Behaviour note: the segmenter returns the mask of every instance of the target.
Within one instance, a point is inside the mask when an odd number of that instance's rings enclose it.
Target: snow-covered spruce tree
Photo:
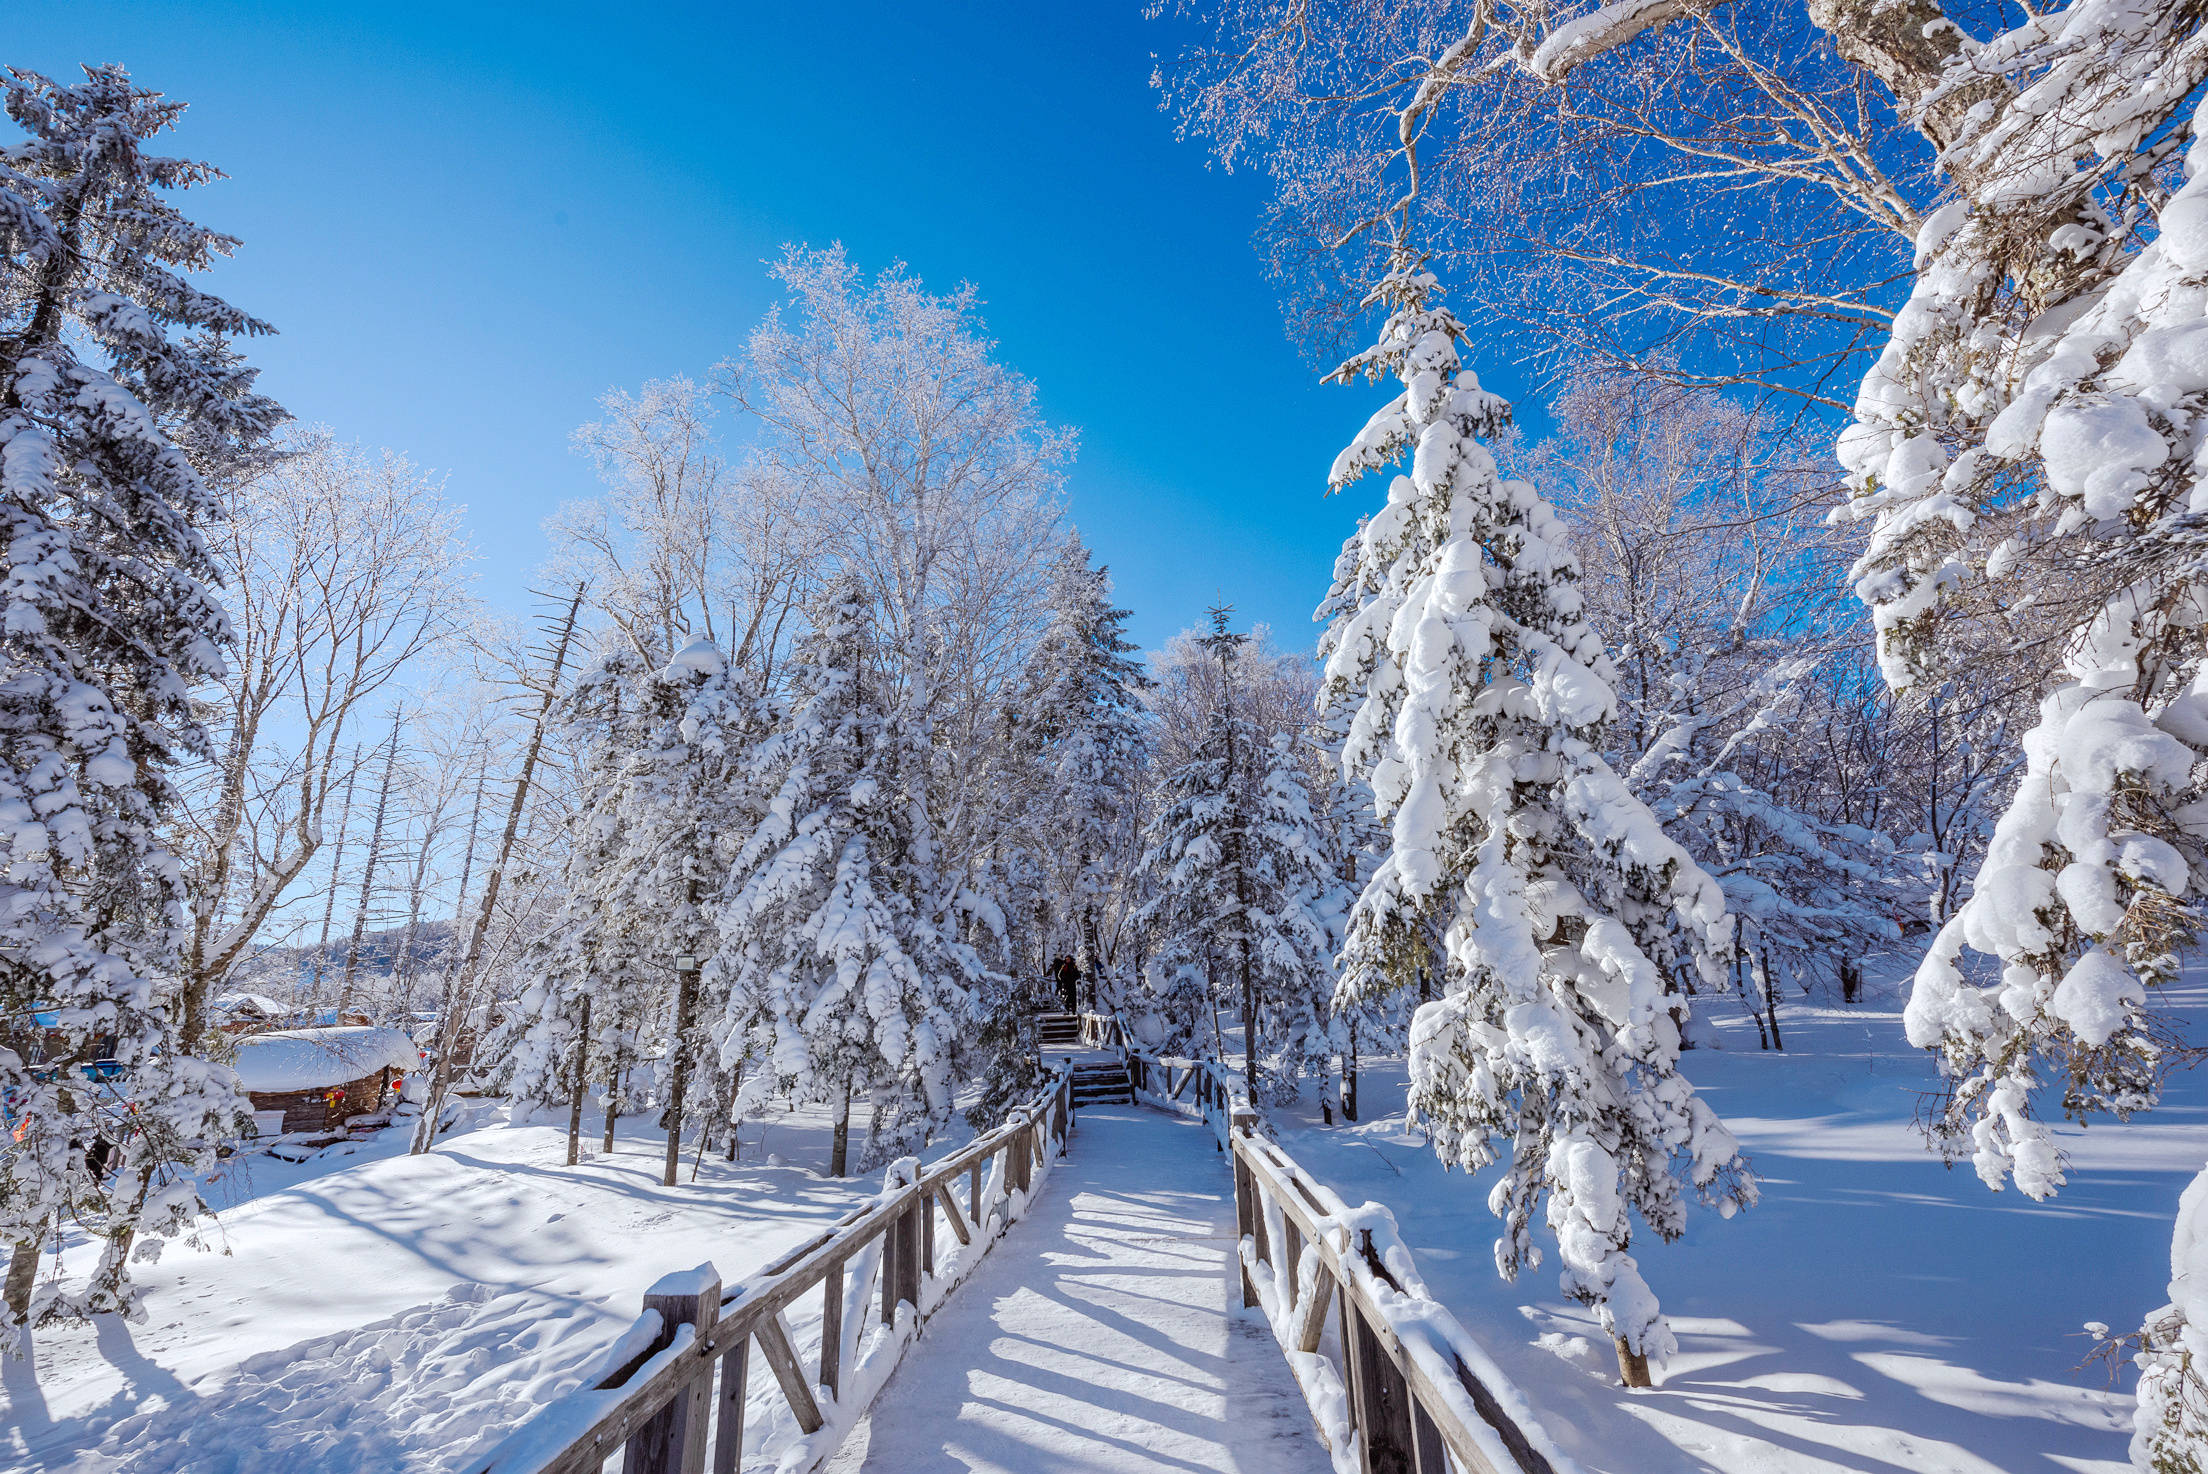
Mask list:
[[[1331,1008],[1340,1055],[1339,1104],[1344,1121],[1359,1120],[1359,1054],[1401,1052],[1408,1039],[1407,997],[1416,1002],[1411,990],[1388,987],[1387,978],[1406,970],[1388,958],[1367,955],[1350,945],[1346,930],[1348,910],[1388,848],[1388,830],[1377,819],[1372,791],[1363,776],[1344,766],[1341,756],[1352,713],[1337,702],[1322,724],[1321,770],[1315,782],[1323,812],[1318,831],[1328,853],[1336,895],[1332,924],[1336,938],[1333,960],[1336,982]],[[1439,947],[1429,945],[1413,964],[1430,966],[1439,956]]]
[[[1248,838],[1254,884],[1245,922],[1253,941],[1255,987],[1277,1093],[1291,1096],[1304,1078],[1316,1082],[1323,1098],[1334,1076],[1335,1060],[1347,1043],[1342,1022],[1335,1017],[1333,959],[1342,939],[1342,926],[1349,899],[1334,859],[1325,817],[1313,808],[1306,769],[1308,754],[1295,734],[1275,734],[1262,754]]]
[[[1163,779],[1137,871],[1148,896],[1135,919],[1150,938],[1156,1004],[1167,1022],[1170,1046],[1225,1051],[1218,1017],[1221,1001],[1232,1001],[1242,1021],[1245,1085],[1255,1100],[1269,1083],[1276,1094],[1292,1093],[1300,1076],[1330,1072],[1331,953],[1339,898],[1291,738],[1269,738],[1235,701],[1235,657],[1248,637],[1226,631],[1226,610],[1219,609],[1206,642],[1222,669],[1221,699],[1211,705],[1204,734],[1191,758]]]
[[[2063,1183],[2062,1161],[2035,1098],[2045,1086],[2066,1115],[2143,1110],[2157,1101],[2171,1022],[2158,998],[2197,940],[2208,844],[2201,761],[2208,752],[2208,588],[2198,551],[2208,500],[2198,429],[2208,398],[2208,149],[2198,92],[2208,73],[2203,16],[2192,6],[2075,0],[1984,41],[1947,24],[1918,73],[1888,78],[1900,96],[1943,104],[1920,120],[1958,197],[1925,220],[1917,238],[1917,281],[1866,381],[1840,451],[1857,485],[1849,511],[1874,523],[1857,584],[1879,627],[1881,662],[1896,689],[1939,687],[1969,652],[1991,604],[2030,609],[2042,623],[2022,649],[2052,651],[2017,793],[1996,825],[1968,900],[1942,928],[1918,972],[1905,1020],[1911,1042],[1938,1050],[1954,1089],[1934,1133],[1950,1158],[1968,1154],[1984,1181],[2044,1199]],[[2187,1471],[2208,1464],[2208,1329],[2192,1320],[2203,1254],[2195,1184],[2173,1250],[2172,1304],[2147,1320],[2134,1462]]]
[[[1676,1070],[1686,1000],[1675,984],[1688,969],[1717,986],[1733,941],[1721,891],[1605,763],[1598,741],[1615,704],[1608,658],[1584,617],[1565,527],[1531,484],[1503,479],[1479,438],[1505,426],[1509,409],[1458,362],[1463,325],[1433,301],[1438,286],[1423,265],[1402,251],[1367,302],[1388,312],[1377,345],[1342,365],[1335,379],[1397,377],[1404,387],[1335,462],[1334,487],[1408,458],[1338,574],[1326,643],[1328,699],[1362,695],[1343,754],[1392,821],[1392,848],[1360,895],[1348,927],[1370,957],[1395,954],[1388,933],[1414,933],[1437,901],[1448,906],[1446,996],[1420,1009],[1412,1026],[1410,1099],[1444,1161],[1472,1170],[1489,1165],[1507,1140],[1511,1157],[1488,1202],[1506,1227],[1494,1250],[1505,1277],[1540,1261],[1531,1226],[1542,1201],[1563,1262],[1563,1291],[1592,1306],[1615,1341],[1627,1383],[1646,1384],[1646,1358],[1670,1354],[1674,1340],[1629,1250],[1633,1214],[1666,1240],[1683,1231],[1686,1187],[1728,1214],[1755,1197],[1734,1139]]]
[[[873,1129],[862,1167],[915,1148],[949,1119],[960,1038],[976,1023],[976,995],[993,980],[975,950],[957,935],[957,918],[936,908],[940,889],[913,831],[915,807],[901,790],[908,751],[892,731],[867,600],[855,579],[834,585],[811,633],[792,656],[793,710],[752,752],[749,780],[764,799],[765,816],[737,853],[716,911],[720,942],[707,971],[724,1002],[712,1027],[724,1069],[745,1071],[736,1109],[746,1111],[779,1090],[797,1101],[827,1104],[836,1114],[832,1172],[847,1172],[850,1106],[858,1098],[873,1106]]]
[[[1152,685],[1124,634],[1129,611],[1113,606],[1108,570],[1089,566],[1089,552],[1076,537],[1062,554],[1053,580],[1051,621],[1038,644],[1021,705],[1043,775],[1034,812],[1041,857],[1049,869],[1058,919],[1089,977],[1102,978],[1109,972],[1113,901],[1121,896],[1119,865],[1126,857],[1135,820],[1135,778],[1142,759],[1141,696]]]
[[[540,1102],[568,1099],[576,1077],[574,1049],[583,1047],[581,997],[591,995],[595,1019],[591,1032],[626,1029],[635,1018],[651,1019],[660,1048],[652,1063],[652,1095],[669,1136],[665,1176],[670,1183],[683,1126],[729,1104],[715,1087],[721,1064],[706,1021],[719,1012],[716,999],[700,996],[701,972],[676,973],[677,957],[707,957],[719,943],[710,905],[733,841],[750,819],[740,765],[752,740],[755,714],[723,653],[709,640],[697,639],[660,668],[623,642],[610,650],[568,696],[569,736],[581,750],[584,789],[572,825],[565,907],[542,980],[523,996],[515,1089],[517,1098]]]
[[[194,1178],[238,1124],[244,1105],[230,1071],[182,1053],[172,1022],[174,963],[186,906],[177,863],[159,831],[176,798],[169,770],[206,744],[188,693],[221,673],[227,622],[207,585],[213,568],[200,527],[216,510],[200,472],[245,459],[282,417],[222,339],[269,329],[184,280],[237,243],[183,219],[163,195],[218,176],[209,165],[144,153],[144,141],[174,125],[183,106],[136,87],[122,68],[97,67],[74,87],[16,69],[4,81],[8,114],[25,136],[0,150],[0,504],[8,552],[0,592],[0,816],[0,1093],[8,1097],[14,1140],[0,1145],[0,1236],[11,1248],[5,1340],[24,1317],[134,1309],[126,1268],[134,1242],[145,1256],[203,1212]],[[98,1263],[79,1290],[30,1296],[39,1244],[66,1219],[105,1239]],[[82,1067],[112,1057],[127,1071],[128,1110],[117,1086],[88,1080]]]
[[[1000,923],[988,928],[1003,945],[1008,981],[984,1000],[986,1016],[975,1038],[979,1099],[967,1116],[977,1130],[997,1125],[1007,1107],[1032,1094],[1045,1076],[1034,1033],[1035,1018],[1054,1009],[1046,976],[1056,958],[1073,956],[1101,1004],[1115,1002],[1109,973],[1122,933],[1128,896],[1123,875],[1138,830],[1136,780],[1141,761],[1140,693],[1150,684],[1123,633],[1128,611],[1113,606],[1107,570],[1090,565],[1088,549],[1076,537],[1060,552],[1050,585],[1049,616],[1002,723],[1005,758],[992,775],[999,836],[972,887],[989,898]]]

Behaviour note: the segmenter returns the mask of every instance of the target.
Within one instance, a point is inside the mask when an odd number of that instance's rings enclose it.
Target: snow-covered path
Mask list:
[[[1240,1312],[1230,1179],[1206,1127],[1139,1107],[1095,1106],[1081,1110],[1070,1154],[1050,1173],[1036,1205],[930,1323],[881,1397],[826,1467],[831,1474],[1085,1474],[1089,1471],[1244,1471],[1250,1474],[1324,1474],[1330,1467],[1288,1366],[1262,1323]]]

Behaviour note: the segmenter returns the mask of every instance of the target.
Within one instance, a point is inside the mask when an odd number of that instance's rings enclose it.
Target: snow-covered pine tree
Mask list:
[[[1153,812],[1144,830],[1144,849],[1136,868],[1143,899],[1134,920],[1148,941],[1146,974],[1155,1013],[1164,1021],[1164,1049],[1223,1056],[1226,1051],[1219,1015],[1221,995],[1234,996],[1240,975],[1237,878],[1247,885],[1247,874],[1238,861],[1248,814],[1243,769],[1230,745],[1229,727],[1235,719],[1223,707],[1213,709],[1203,737],[1188,760],[1159,780]],[[1254,745],[1256,734],[1244,727],[1242,748]]]
[[[1436,280],[1401,249],[1367,303],[1388,313],[1377,344],[1337,369],[1334,379],[1397,377],[1403,388],[1334,463],[1333,487],[1408,459],[1338,571],[1326,644],[1328,700],[1362,696],[1343,755],[1392,821],[1392,846],[1355,905],[1349,930],[1370,957],[1401,954],[1388,935],[1413,936],[1437,902],[1448,906],[1446,996],[1418,1010],[1411,1038],[1411,1101],[1444,1161],[1472,1170],[1490,1165],[1507,1140],[1511,1158],[1488,1203],[1506,1227],[1494,1254],[1505,1277],[1540,1261],[1531,1226],[1542,1201],[1563,1262],[1563,1291],[1592,1306],[1615,1341],[1626,1382],[1645,1385],[1647,1357],[1669,1355],[1675,1342],[1629,1250],[1634,1214],[1666,1240],[1683,1232],[1687,1188],[1729,1214],[1755,1193],[1732,1136],[1676,1069],[1686,1002],[1674,981],[1688,967],[1718,986],[1733,941],[1721,891],[1608,766],[1597,743],[1615,704],[1608,658],[1585,620],[1566,529],[1532,485],[1502,478],[1480,438],[1504,428],[1509,408],[1459,363],[1463,325],[1435,302]]]
[[[1438,929],[1349,932],[1348,911],[1389,848],[1389,829],[1379,818],[1369,781],[1342,757],[1358,703],[1337,692],[1324,700],[1321,788],[1325,812],[1323,828],[1342,901],[1342,914],[1336,918],[1335,990],[1331,1005],[1341,1041],[1340,1108],[1345,1121],[1359,1120],[1359,1055],[1401,1051],[1407,1043],[1410,1007],[1420,1001],[1410,989],[1395,986],[1394,978],[1437,972],[1441,954]],[[1336,561],[1334,594],[1355,588],[1351,575],[1357,543],[1353,538]],[[1333,595],[1317,612],[1331,624]],[[1398,955],[1382,955],[1380,947],[1393,947]]]
[[[2198,550],[2208,496],[2199,425],[2208,401],[2208,125],[2199,91],[2208,74],[2202,15],[2191,6],[2072,0],[1982,41],[1949,24],[1914,66],[1922,84],[1905,113],[1934,139],[1955,198],[1925,218],[1916,240],[1917,277],[1839,445],[1856,491],[1848,509],[1873,525],[1856,584],[1879,629],[1881,664],[1896,690],[1937,689],[1984,644],[1997,615],[2023,609],[2040,622],[2000,653],[2047,651],[2043,669],[2007,673],[2042,690],[2036,726],[2021,739],[2026,771],[1988,844],[1968,899],[1942,926],[1918,971],[1904,1021],[1912,1044],[1938,1050],[1953,1091],[1935,1126],[1935,1141],[1951,1159],[1968,1154],[1985,1183],[2047,1198],[2065,1177],[2043,1109],[2127,1116],[2156,1103],[2174,1024],[2161,993],[2197,943],[2208,858],[2208,582]],[[2135,1464],[2174,1471],[2208,1466],[2208,1329],[2193,1298],[2208,1275],[2207,1172],[2185,1193],[2172,1255],[2171,1301],[2143,1326]]]
[[[724,1002],[712,1027],[724,1069],[746,1071],[736,1110],[745,1113],[777,1090],[836,1112],[832,1172],[847,1172],[850,1106],[860,1098],[872,1102],[874,1130],[862,1166],[911,1150],[949,1119],[960,1038],[977,1022],[976,997],[992,980],[980,957],[932,907],[939,889],[914,830],[916,807],[902,790],[907,747],[897,739],[875,654],[869,604],[855,580],[833,586],[810,633],[792,657],[793,702],[789,716],[752,753],[749,780],[764,800],[765,816],[734,858],[716,914],[721,941],[708,969]]]
[[[652,1092],[669,1135],[664,1180],[671,1185],[683,1125],[726,1103],[718,1086],[719,1056],[706,1021],[720,1012],[715,999],[698,996],[703,970],[677,971],[678,957],[705,958],[719,945],[710,905],[733,835],[742,834],[750,816],[740,766],[753,737],[754,713],[723,653],[708,639],[684,645],[663,668],[624,642],[614,645],[568,696],[569,734],[581,750],[584,793],[574,821],[564,913],[540,983],[524,995],[514,1088],[519,1099],[566,1100],[576,1077],[575,1050],[583,1047],[580,998],[591,995],[594,1015],[617,1037],[637,1019],[651,1019],[657,1043]]]
[[[1324,1099],[1347,1037],[1333,1007],[1334,963],[1348,901],[1323,818],[1311,804],[1306,768],[1309,755],[1296,734],[1276,733],[1263,752],[1247,839],[1253,881],[1244,923],[1252,936],[1255,990],[1277,1097],[1290,1098],[1305,1078],[1314,1081]]]
[[[1190,759],[1163,779],[1137,871],[1147,896],[1135,919],[1150,939],[1154,1001],[1168,1028],[1168,1047],[1225,1050],[1218,1016],[1222,1001],[1233,1006],[1244,1023],[1244,1081],[1253,1099],[1293,1092],[1298,1078],[1330,1073],[1331,961],[1339,899],[1320,823],[1312,811],[1292,736],[1269,737],[1235,700],[1235,657],[1249,637],[1228,632],[1224,608],[1213,610],[1213,633],[1204,641],[1222,668],[1220,695],[1206,714],[1203,735]]]
[[[1007,1106],[1030,1095],[1044,1077],[1034,1035],[1034,1018],[1055,1008],[1044,978],[1056,957],[1073,956],[1104,1007],[1118,1001],[1112,972],[1129,903],[1124,870],[1139,839],[1137,779],[1143,758],[1140,696],[1150,683],[1123,632],[1128,611],[1113,606],[1109,576],[1075,536],[1059,554],[1051,582],[1050,614],[1005,721],[1006,760],[1000,768],[1001,837],[976,885],[1002,915],[1008,985],[991,993],[976,1041],[980,1099],[967,1115],[978,1130],[997,1124]]]
[[[1151,684],[1124,633],[1129,611],[1113,606],[1108,569],[1090,566],[1088,549],[1075,537],[1062,554],[1052,583],[1052,620],[1038,644],[1022,703],[1044,772],[1036,813],[1040,852],[1052,876],[1055,904],[1086,974],[1101,981],[1108,971],[1109,911],[1120,883],[1117,862],[1126,854],[1135,817],[1135,778],[1142,760],[1141,696]]]
[[[144,152],[144,142],[175,124],[184,106],[137,87],[120,67],[97,67],[74,86],[15,69],[4,80],[7,112],[25,136],[0,151],[0,501],[6,520],[8,574],[0,583],[0,640],[8,667],[0,702],[0,1093],[8,1098],[14,1141],[0,1156],[0,1238],[12,1247],[6,1341],[23,1316],[133,1309],[126,1268],[134,1243],[147,1255],[203,1212],[194,1179],[236,1127],[244,1105],[230,1071],[184,1054],[170,1020],[172,964],[185,910],[178,865],[158,832],[175,796],[168,773],[183,755],[205,747],[189,692],[219,674],[227,624],[208,583],[213,569],[199,527],[216,509],[194,460],[211,469],[254,453],[283,415],[222,340],[270,329],[186,281],[237,242],[185,220],[163,195],[218,176],[209,165]],[[106,1244],[82,1291],[28,1305],[38,1246],[65,1218],[90,1227]],[[129,1107],[82,1068],[106,1056],[128,1071]]]

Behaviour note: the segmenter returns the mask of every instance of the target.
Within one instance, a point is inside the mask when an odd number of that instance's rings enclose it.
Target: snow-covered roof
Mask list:
[[[258,1092],[296,1091],[341,1085],[370,1076],[387,1067],[403,1072],[411,1071],[419,1064],[419,1053],[412,1041],[400,1030],[375,1027],[341,1027],[279,1031],[239,1039],[235,1068],[246,1090]]]
[[[210,1007],[218,1012],[243,1012],[271,1018],[280,1017],[289,1012],[286,1006],[267,996],[240,992],[219,994],[211,1000]]]

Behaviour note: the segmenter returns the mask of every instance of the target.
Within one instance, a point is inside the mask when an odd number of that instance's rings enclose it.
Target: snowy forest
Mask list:
[[[756,268],[773,304],[707,359],[599,381],[564,450],[596,490],[536,507],[546,549],[518,601],[483,588],[507,535],[445,471],[284,404],[262,368],[252,245],[195,219],[225,177],[151,47],[125,65],[6,69],[0,181],[0,1237],[6,1241],[2,1466],[91,1470],[474,1469],[535,1404],[576,1388],[661,1269],[764,1264],[913,1177],[910,1164],[1028,1119],[1080,1018],[1081,1047],[1219,1067],[1241,1111],[1333,1188],[1392,1208],[1432,1284],[1547,1430],[1548,1469],[1964,1470],[2208,1468],[2208,1224],[2200,939],[2208,856],[2208,11],[2169,0],[1812,0],[1766,8],[1706,0],[1173,0],[1148,17],[1150,125],[1261,205],[1238,260],[1353,432],[1271,495],[1355,519],[1334,560],[1278,574],[1317,603],[1308,631],[1253,616],[1271,590],[1227,585],[1183,609],[1134,609],[1121,591],[1142,541],[1092,537],[1082,450],[976,285],[829,239],[786,244]],[[317,1320],[301,1280],[373,1276],[348,1234],[453,1263]],[[1202,409],[1222,460],[1263,430],[1235,343],[1217,338]],[[865,1468],[1261,1468],[1146,1444],[1148,1464],[1039,1453],[885,1464],[881,1431]],[[780,1424],[747,1468],[854,1468]],[[544,1301],[568,1218],[600,1269]],[[195,1293],[274,1324],[240,1347]],[[156,1325],[174,1359],[117,1349]],[[297,1073],[317,1049],[359,1068]]]

